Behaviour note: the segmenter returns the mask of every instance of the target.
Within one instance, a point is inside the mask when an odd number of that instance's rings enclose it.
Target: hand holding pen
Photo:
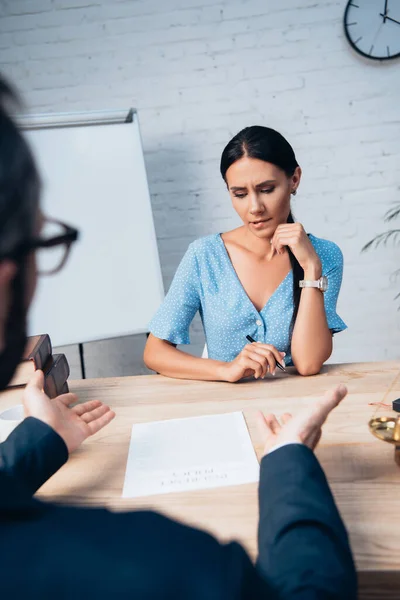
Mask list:
[[[276,362],[276,367],[278,367],[281,371],[286,372],[287,372],[283,365],[285,364],[283,360],[281,364],[277,359]],[[258,343],[249,335],[247,335],[246,338],[250,343]],[[285,353],[279,353],[284,357],[285,355]],[[273,375],[275,374],[275,370],[274,369],[272,373]],[[264,346],[268,346],[270,345],[266,345]]]
[[[274,376],[277,365],[282,370],[284,370],[282,363],[285,353],[278,351],[273,345],[258,343],[248,343],[233,361],[222,364],[218,378],[224,381],[235,382],[248,377],[254,376],[255,379],[264,378],[269,373]]]

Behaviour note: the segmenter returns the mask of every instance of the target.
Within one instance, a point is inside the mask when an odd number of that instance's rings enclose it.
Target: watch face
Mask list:
[[[386,60],[395,58],[400,56],[400,0],[350,0],[347,5],[344,17],[344,27],[346,36],[351,46],[360,54],[368,58],[376,60]]]
[[[319,281],[319,284],[320,290],[324,292],[327,291],[328,287],[328,280],[326,276],[322,276]]]

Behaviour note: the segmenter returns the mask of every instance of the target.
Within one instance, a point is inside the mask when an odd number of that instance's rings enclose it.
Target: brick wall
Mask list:
[[[305,176],[294,204],[294,213],[311,233],[337,241],[345,255],[345,275],[339,308],[350,330],[336,337],[333,361],[400,359],[400,316],[393,298],[400,289],[400,282],[391,281],[391,274],[399,265],[400,249],[390,247],[361,255],[361,246],[385,227],[382,217],[393,202],[400,199],[400,91],[399,62],[377,64],[355,55],[345,41],[342,24],[345,2],[330,0],[231,1],[181,0],[0,0],[0,69],[17,83],[31,109],[36,112],[114,108],[135,106],[139,112],[155,222],[165,285],[169,284],[182,254],[193,238],[233,227],[238,223],[218,172],[220,154],[226,142],[243,126],[262,123],[282,131],[293,145]],[[89,374],[133,372],[129,342],[125,339],[122,365],[120,344],[114,341],[106,343],[107,363],[102,369],[96,345],[88,347]],[[198,322],[192,335],[197,349],[203,344]]]

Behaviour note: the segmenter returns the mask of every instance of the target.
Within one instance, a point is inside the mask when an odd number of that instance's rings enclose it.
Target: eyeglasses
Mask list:
[[[65,264],[68,258],[72,244],[78,239],[79,235],[78,230],[60,221],[46,217],[43,224],[40,237],[29,241],[20,245],[16,250],[3,258],[8,258],[16,260],[23,258],[33,251],[36,253],[37,267],[38,274],[45,275],[51,275],[59,272]]]

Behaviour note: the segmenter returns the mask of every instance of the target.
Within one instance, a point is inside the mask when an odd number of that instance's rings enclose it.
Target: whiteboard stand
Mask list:
[[[86,379],[85,367],[84,360],[84,352],[83,343],[79,343],[78,346],[79,351],[80,363],[82,379]]]
[[[133,108],[121,110],[23,116],[17,119],[23,134],[32,148],[43,184],[42,212],[74,226],[80,231],[79,239],[72,249],[67,263],[60,273],[45,280],[39,280],[36,294],[30,311],[29,334],[48,332],[54,347],[78,344],[82,377],[86,378],[83,343],[148,333],[148,324],[164,298],[164,292],[137,112]]]

